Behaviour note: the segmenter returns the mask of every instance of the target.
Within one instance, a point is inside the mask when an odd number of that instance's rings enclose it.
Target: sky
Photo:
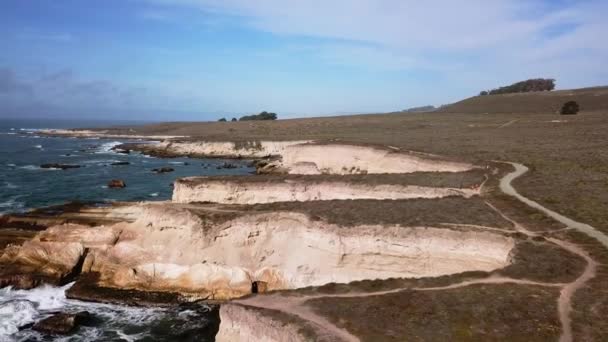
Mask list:
[[[481,90],[493,88],[529,78],[556,78],[558,89],[608,85],[608,19],[608,1],[604,0],[308,0],[134,0],[83,1],[79,0],[1,0],[0,8],[0,117],[27,117],[178,121],[185,120],[210,120],[266,111],[276,112],[282,118],[374,112],[396,111],[415,106],[445,104],[478,94]]]

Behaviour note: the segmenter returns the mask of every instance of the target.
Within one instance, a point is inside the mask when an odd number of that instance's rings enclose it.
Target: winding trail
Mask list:
[[[515,171],[508,174],[500,180],[500,188],[504,193],[515,197],[520,201],[531,207],[541,211],[547,215],[569,227],[577,230],[593,238],[594,238],[607,248],[608,248],[608,236],[590,225],[575,221],[545,207],[540,204],[525,197],[517,192],[511,185],[512,181],[524,174],[529,170],[527,167],[521,164],[510,162],[501,162],[512,165],[515,169]]]
[[[413,291],[432,291],[447,290],[481,284],[515,284],[533,286],[557,287],[561,288],[558,300],[558,314],[562,328],[560,342],[568,342],[573,341],[571,318],[572,306],[572,298],[575,292],[583,286],[596,275],[598,263],[584,250],[575,244],[554,238],[547,238],[547,240],[566,250],[583,258],[587,264],[581,275],[571,283],[550,283],[492,275],[486,278],[464,281],[444,286],[434,287],[407,287],[375,292],[357,292],[331,295],[285,296],[275,294],[254,296],[234,301],[237,303],[249,306],[277,310],[287,314],[295,315],[313,325],[323,339],[353,342],[360,340],[346,330],[339,327],[315,312],[306,302],[313,299],[326,298],[352,298],[384,295],[408,290]],[[508,162],[515,167],[515,171],[504,176],[500,181],[500,188],[505,194],[516,197],[520,201],[531,207],[541,211],[571,229],[575,229],[593,237],[608,249],[608,236],[589,225],[575,221],[544,207],[538,203],[523,196],[514,189],[511,182],[528,171],[528,168],[521,164]],[[515,230],[531,237],[540,236],[544,232],[532,232],[508,216],[487,201],[487,205],[507,220],[513,224]],[[471,228],[509,231],[504,229],[481,226],[468,226]],[[446,222],[445,226],[452,226]]]

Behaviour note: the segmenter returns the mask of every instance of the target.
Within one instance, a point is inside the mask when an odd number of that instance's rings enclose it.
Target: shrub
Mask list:
[[[237,119],[233,117],[231,120],[231,122],[236,122],[237,120]]]
[[[580,108],[579,107],[578,103],[575,101],[568,101],[562,106],[561,110],[561,114],[564,115],[574,115],[578,113]]]
[[[275,113],[271,113],[264,111],[259,114],[255,115],[244,116],[239,119],[239,121],[249,121],[268,120],[276,120],[277,118],[277,114]]]
[[[485,96],[489,94],[488,91],[481,91],[479,95],[480,96]]]
[[[226,122],[227,121],[226,118],[222,118],[217,121],[219,122]]]

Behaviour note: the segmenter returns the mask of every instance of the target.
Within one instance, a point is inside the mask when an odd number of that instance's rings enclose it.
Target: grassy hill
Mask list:
[[[582,112],[594,112],[608,110],[608,87],[595,87],[591,88],[586,88],[566,90],[509,94],[478,96],[473,97],[448,105],[437,110],[438,112],[447,113],[493,114],[498,113],[512,113],[516,114],[523,113],[558,113],[561,107],[565,102],[573,100],[579,103]]]

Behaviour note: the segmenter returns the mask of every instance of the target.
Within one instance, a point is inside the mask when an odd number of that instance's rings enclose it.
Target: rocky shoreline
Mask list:
[[[427,280],[457,277],[462,274],[480,274],[491,277],[511,269],[529,267],[528,251],[521,248],[528,243],[545,248],[546,240],[531,241],[503,214],[487,202],[495,197],[495,185],[505,168],[495,164],[483,166],[389,147],[343,143],[316,143],[311,141],[191,142],[163,140],[157,143],[120,145],[115,148],[164,157],[184,156],[255,159],[260,176],[192,177],[176,181],[172,202],[118,203],[107,207],[75,206],[0,217],[0,234],[11,229],[23,229],[24,237],[14,236],[0,252],[0,286],[28,289],[44,284],[62,285],[76,281],[67,292],[68,298],[94,302],[140,306],[166,306],[200,302],[217,304],[233,302],[221,306],[218,340],[305,340],[314,337],[319,340],[349,340],[353,336],[294,304],[255,308],[236,299],[263,296],[265,292],[286,294],[340,284],[375,282],[393,283],[397,279]],[[91,136],[89,130],[73,134],[81,136]],[[290,307],[297,318],[289,317]],[[57,131],[48,134],[69,134]]]

